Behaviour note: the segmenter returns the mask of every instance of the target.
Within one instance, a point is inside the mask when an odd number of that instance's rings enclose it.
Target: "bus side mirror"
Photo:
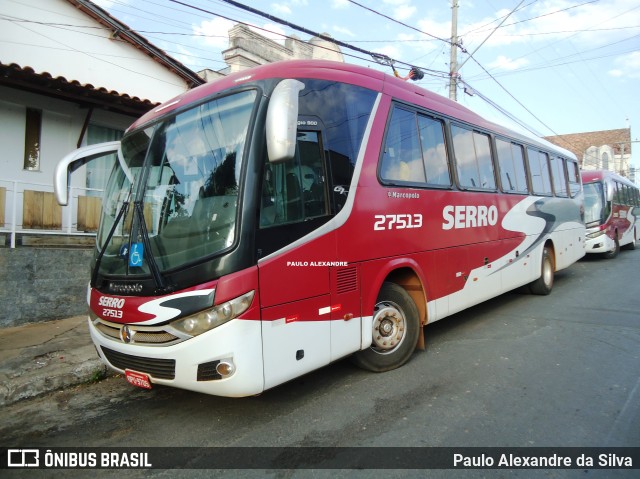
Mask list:
[[[298,92],[306,87],[302,82],[292,79],[284,79],[276,86],[271,97],[267,112],[266,129],[267,150],[269,161],[275,163],[289,160],[294,157],[297,137],[298,99]]]
[[[120,146],[120,141],[114,141],[85,146],[75,150],[68,154],[61,160],[57,164],[54,171],[54,191],[57,202],[62,206],[68,205],[68,191],[70,174],[91,160],[112,153],[117,152]]]

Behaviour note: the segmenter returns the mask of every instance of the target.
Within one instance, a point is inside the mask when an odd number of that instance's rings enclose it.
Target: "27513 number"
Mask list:
[[[423,223],[422,214],[400,214],[396,215],[374,215],[374,230],[378,231],[385,230],[399,229],[418,228],[422,227]]]

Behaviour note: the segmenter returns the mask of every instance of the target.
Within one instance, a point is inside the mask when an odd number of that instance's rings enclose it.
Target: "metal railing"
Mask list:
[[[69,204],[64,207],[58,207],[53,195],[53,186],[49,184],[11,180],[0,180],[0,210],[0,221],[0,234],[8,234],[10,238],[10,248],[16,248],[16,239],[18,235],[51,235],[88,237],[95,236],[95,232],[78,231],[78,213],[79,197],[84,196],[89,192],[94,192],[101,197],[103,190],[78,187],[70,187]],[[54,209],[60,208],[59,224],[49,227],[25,225],[25,192],[41,192],[50,194],[51,198],[47,197],[47,202],[51,201],[56,205]]]

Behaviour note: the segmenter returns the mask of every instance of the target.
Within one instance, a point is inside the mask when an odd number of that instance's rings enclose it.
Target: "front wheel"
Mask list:
[[[381,287],[373,313],[372,330],[372,344],[368,349],[360,351],[354,354],[353,361],[362,368],[375,372],[381,372],[398,368],[408,361],[416,347],[419,336],[419,313],[416,305],[405,289],[395,283],[385,282]]]
[[[541,276],[536,280],[529,284],[530,293],[538,295],[549,295],[553,287],[555,270],[554,261],[551,248],[544,247],[543,251],[541,267]]]

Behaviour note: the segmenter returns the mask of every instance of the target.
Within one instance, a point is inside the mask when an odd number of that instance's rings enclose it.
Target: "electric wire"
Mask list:
[[[315,31],[306,28],[287,21],[273,15],[269,14],[232,0],[220,0],[239,8],[261,16],[275,22],[296,30],[348,49],[367,55],[371,58],[381,60],[386,60],[392,65],[395,63],[403,65],[411,69],[414,65],[388,57],[356,46]],[[167,0],[173,3],[179,4],[189,8],[213,15],[221,16],[214,12],[177,0]],[[420,68],[424,73],[433,75],[448,76],[447,72],[424,68]],[[343,55],[352,57],[366,61],[367,59],[343,52]],[[286,38],[292,38],[277,32],[271,32]],[[314,45],[317,47],[326,48],[321,45]],[[221,18],[229,18],[223,16]]]
[[[252,13],[258,16],[265,17],[275,22],[320,38],[348,49],[362,53],[375,58],[375,53],[365,49],[360,48],[356,46],[310,30],[283,20],[271,15],[230,0],[222,0],[223,2]],[[214,15],[232,22],[243,24],[256,29],[276,35],[281,38],[292,38],[286,35],[240,21],[231,17],[222,15],[176,0],[167,0],[173,3],[210,15]],[[475,91],[479,97],[502,113],[513,121],[537,136],[541,136],[538,132],[526,126],[523,122],[493,101],[473,88],[469,83],[463,80],[462,83]],[[470,55],[469,57],[492,79],[515,101],[539,122],[544,126],[557,135],[554,130],[547,125],[525,106],[501,84],[497,80],[496,78],[479,63],[477,59]],[[429,40],[425,39],[415,40],[416,41],[432,41],[436,40],[440,41],[451,46],[451,42],[415,28],[391,18],[374,10],[364,6],[355,1],[349,0],[353,4],[389,19],[406,27],[433,38]],[[209,35],[180,32],[171,32],[136,30],[131,30],[135,32],[162,35],[171,35],[211,37],[214,35]],[[435,77],[441,77],[450,76],[447,72],[435,70],[428,68],[426,73]],[[567,9],[561,10],[511,24],[521,23],[562,11]],[[352,43],[364,43],[383,42],[382,40],[357,40]],[[367,60],[359,56],[343,53],[347,56],[361,60]],[[411,64],[392,59],[388,59],[396,63],[409,66]],[[597,0],[590,1],[570,8],[572,8],[596,2]],[[208,61],[216,61],[209,58],[204,58],[193,56]],[[467,34],[476,31],[482,31],[478,29],[467,32]],[[399,42],[406,42],[410,40],[396,40]],[[635,28],[633,27],[619,27],[620,29],[625,28]],[[177,11],[184,12],[180,9],[173,9]],[[521,8],[523,8],[531,4],[530,3]],[[174,23],[177,28],[185,28],[179,27]],[[88,52],[87,55],[91,56]],[[170,25],[170,23],[164,23]],[[185,53],[179,53],[185,55]]]

